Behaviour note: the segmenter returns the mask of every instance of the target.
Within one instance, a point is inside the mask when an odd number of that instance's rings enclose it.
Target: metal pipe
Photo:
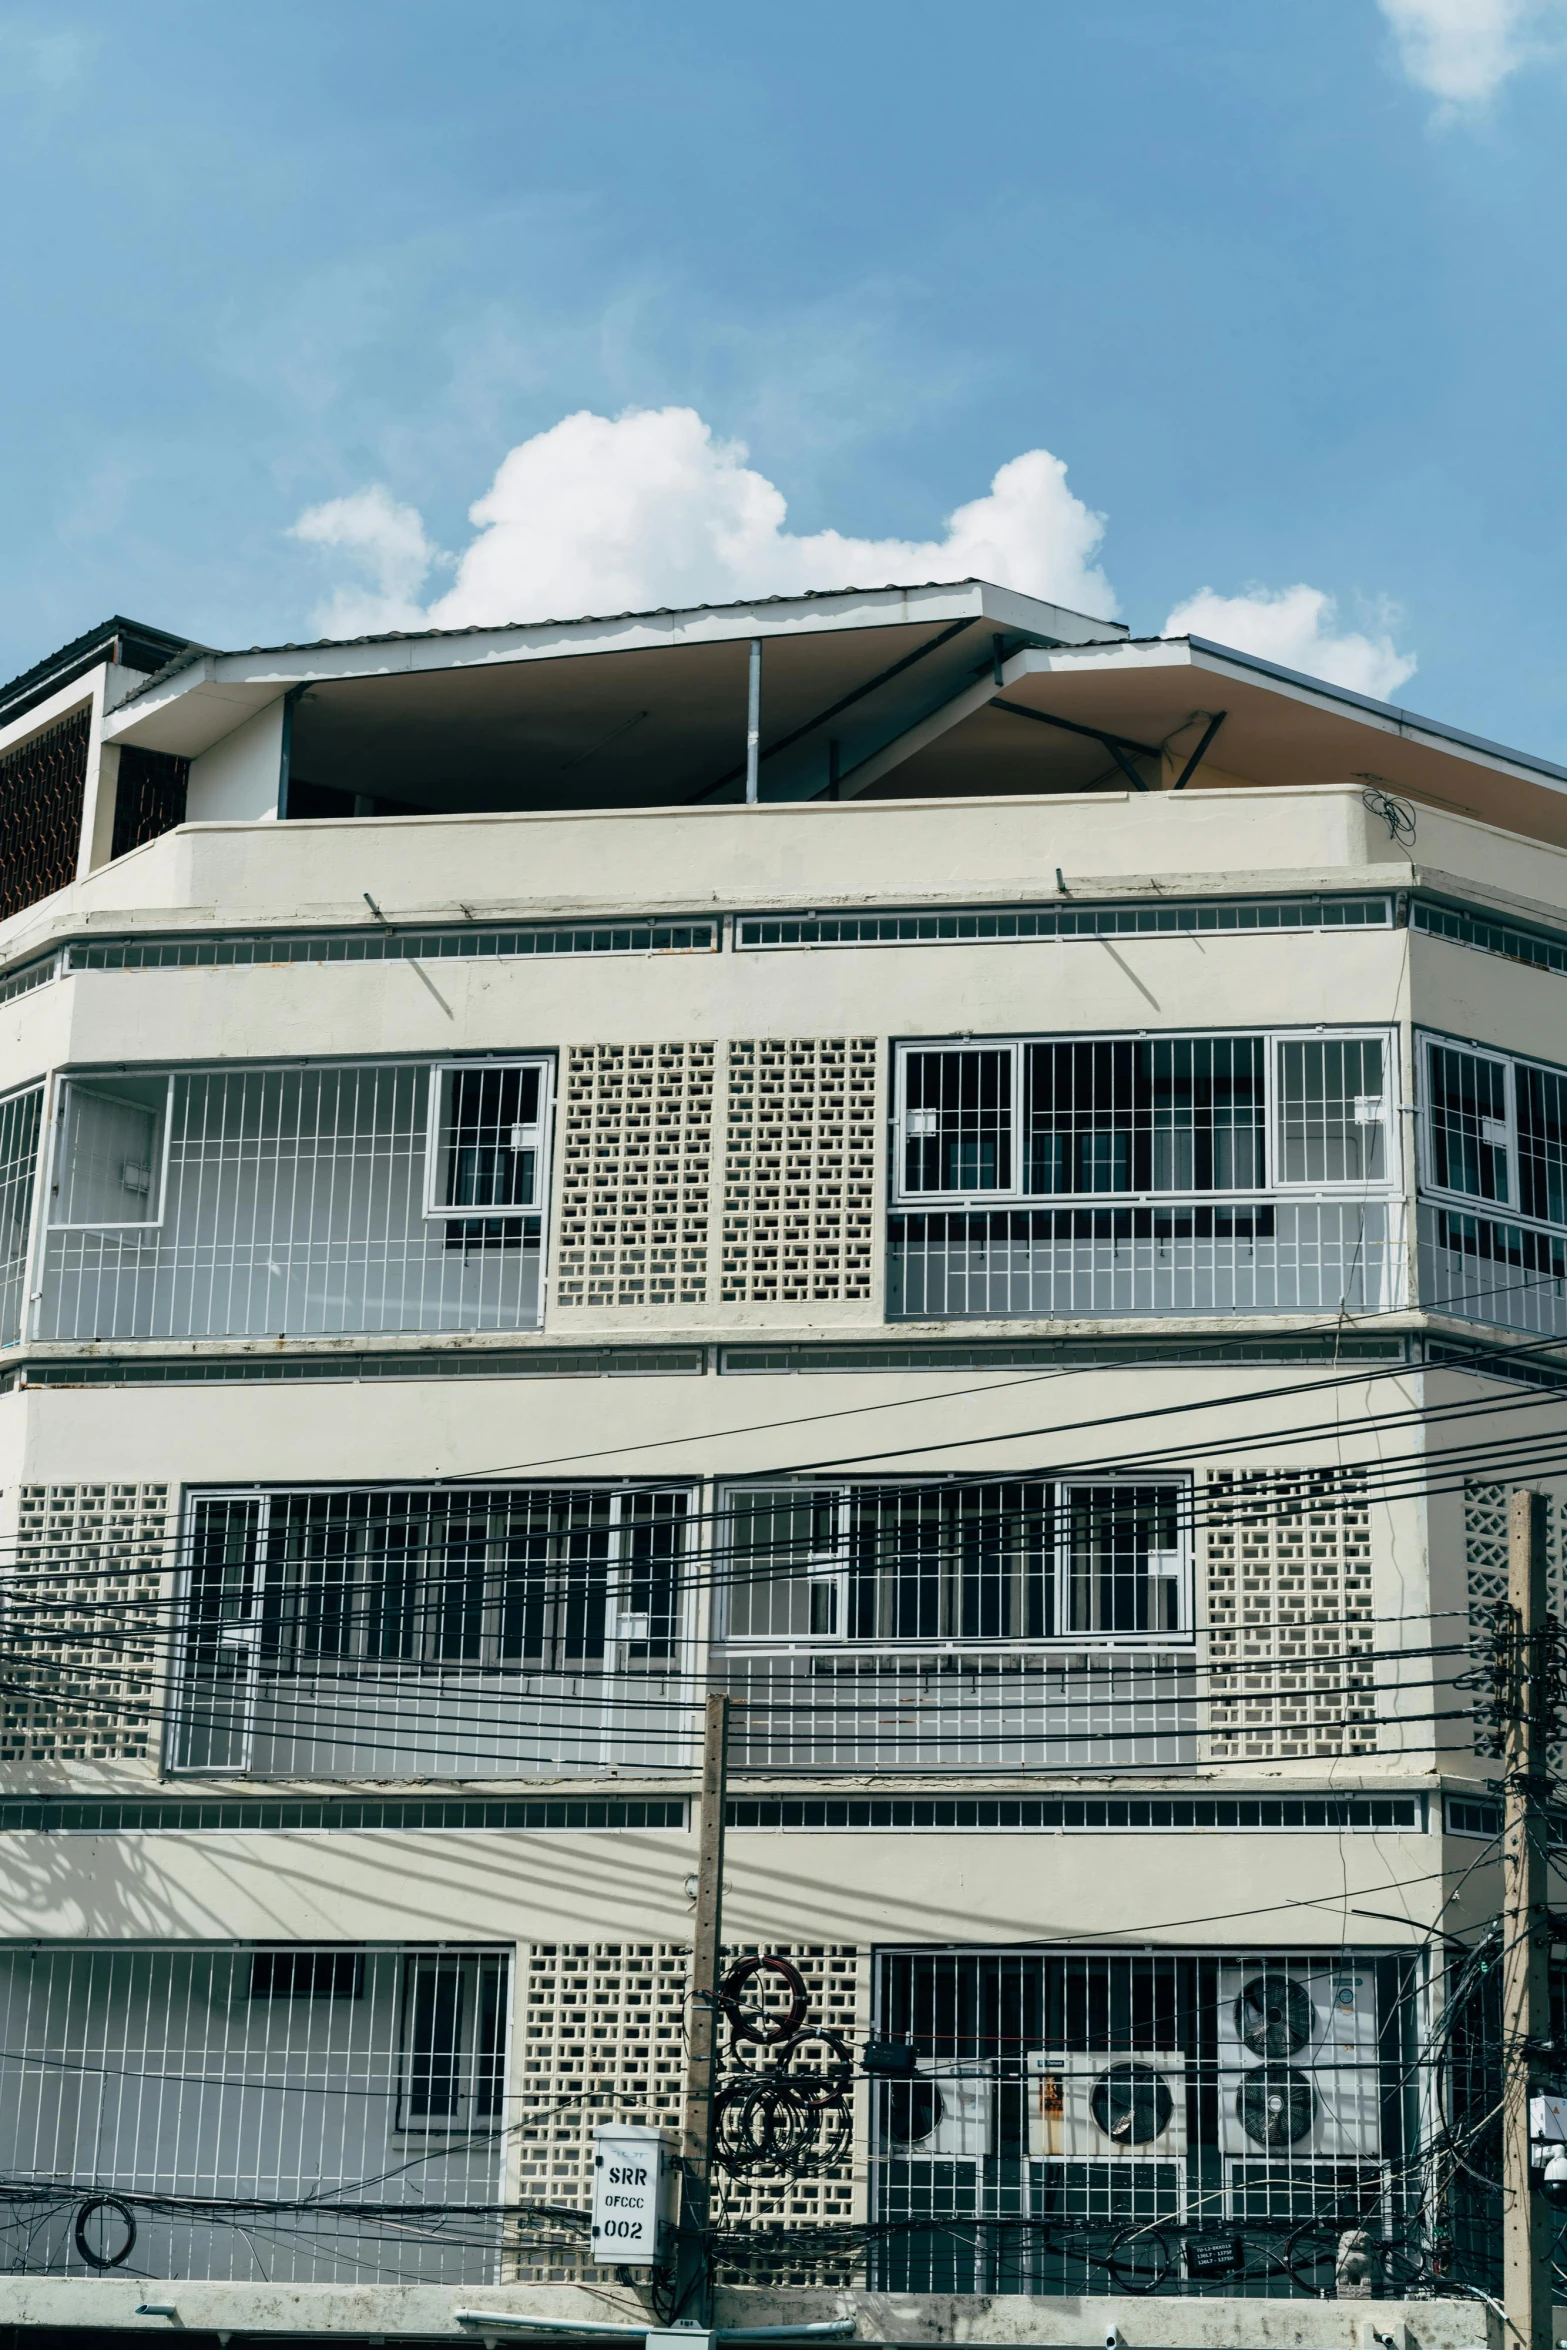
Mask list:
[[[758,804],[759,797],[761,669],[762,665],[762,639],[752,639],[749,652],[745,795],[747,804]]]
[[[508,2312],[465,2310],[459,2309],[452,2312],[454,2322],[466,2325],[536,2331],[557,2337],[583,2335],[644,2338],[649,2328],[645,2325],[614,2323],[521,2315]]]

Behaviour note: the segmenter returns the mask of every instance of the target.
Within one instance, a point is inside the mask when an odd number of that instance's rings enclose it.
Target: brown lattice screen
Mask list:
[[[111,854],[115,858],[162,835],[185,820],[189,763],[186,758],[128,745],[121,750]]]
[[[0,759],[0,916],[9,916],[71,883],[75,876],[83,815],[91,717],[85,706]]]

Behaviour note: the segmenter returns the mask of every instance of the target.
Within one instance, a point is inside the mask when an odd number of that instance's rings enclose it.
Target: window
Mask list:
[[[502,1954],[419,1953],[404,1960],[401,2091],[398,2126],[405,2133],[459,2134],[490,2131],[499,2125],[504,2105],[507,1966]]]
[[[266,1670],[293,1673],[349,1660],[404,1665],[514,1665],[553,1669],[669,1661],[676,1645],[677,1572],[688,1510],[684,1492],[514,1491],[343,1491],[278,1493],[255,1499],[197,1496],[191,1527],[190,1621],[204,1642],[242,1616]]]
[[[850,1487],[764,1486],[731,1490],[720,1513],[716,1579],[724,1597],[724,1637],[737,1642],[961,1642],[1178,1634],[1187,1627],[1188,1488],[1176,1483],[1012,1480],[988,1483]]]
[[[1511,1110],[1510,1065],[1502,1058],[1431,1041],[1426,1046],[1428,1175],[1433,1187],[1501,1205],[1513,1204],[1514,1131]]]
[[[979,1045],[907,1046],[900,1053],[898,1199],[988,1205],[1004,1198],[1079,1202],[1245,1197],[1276,1189],[1386,1185],[1393,1179],[1386,1088],[1391,1046],[1385,1035],[1159,1036],[1050,1039]]]
[[[285,1948],[252,1953],[248,1996],[254,2001],[291,2000],[358,2000],[364,1995],[364,1956],[362,1952]]]
[[[162,1216],[163,1163],[169,1078],[160,1075],[70,1079],[61,1084],[56,1115],[56,1154],[48,1221],[57,1228],[156,1225]]]
[[[523,1246],[527,1219],[522,1213],[474,1215],[473,1210],[539,1210],[546,1162],[544,1064],[536,1061],[504,1065],[476,1064],[447,1067],[433,1072],[429,1214],[446,1220],[446,1246],[468,1249],[474,1246],[516,1248]]]
[[[1388,1172],[1387,1113],[1384,1040],[1376,1037],[1286,1038],[1279,1044],[1279,1180],[1281,1184],[1324,1185],[1383,1182]]]
[[[550,1062],[537,1058],[432,1067],[427,1061],[243,1065],[119,1076],[72,1075],[62,1079],[33,1337],[70,1341],[529,1329],[540,1323],[548,1179]]]

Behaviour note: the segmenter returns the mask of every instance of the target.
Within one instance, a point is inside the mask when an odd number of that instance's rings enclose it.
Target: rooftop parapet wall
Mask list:
[[[56,935],[177,924],[337,924],[373,921],[366,893],[393,919],[749,907],[1006,903],[1068,895],[1213,895],[1314,886],[1394,886],[1411,878],[1411,857],[1353,783],[1308,787],[901,803],[880,801],[574,814],[553,813],[182,826],[0,927],[0,949],[8,958]],[[1475,822],[1420,811],[1419,857],[1519,902],[1567,912],[1567,854]]]

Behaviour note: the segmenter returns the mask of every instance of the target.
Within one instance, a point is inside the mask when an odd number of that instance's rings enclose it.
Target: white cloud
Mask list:
[[[717,439],[694,409],[632,410],[613,420],[582,410],[512,449],[470,514],[475,533],[460,555],[444,554],[432,541],[418,512],[378,484],[309,508],[291,531],[347,573],[313,617],[326,635],[561,619],[831,589],[979,577],[1100,618],[1115,615],[1119,599],[1096,560],[1107,525],[1068,488],[1064,462],[1040,448],[1002,464],[986,495],[954,510],[939,540],[857,539],[837,532],[791,533],[781,490],[746,463],[744,445]],[[1391,694],[1416,667],[1392,642],[1397,613],[1378,609],[1369,634],[1340,630],[1332,597],[1304,584],[1226,597],[1206,587],[1172,611],[1164,632],[1202,634],[1376,696]]]
[[[394,500],[384,486],[376,485],[305,510],[288,534],[325,550],[344,553],[369,578],[367,583],[338,587],[326,604],[317,607],[315,617],[324,634],[342,636],[427,626],[427,617],[415,599],[433,564],[442,559],[427,537],[418,510]]]
[[[1385,605],[1378,613],[1379,634],[1339,631],[1337,602],[1322,590],[1299,584],[1281,591],[1255,587],[1238,596],[1225,596],[1205,587],[1170,611],[1161,634],[1202,636],[1379,699],[1389,698],[1416,671],[1416,658],[1398,652],[1390,633],[1399,615]]]
[[[368,588],[339,587],[318,616],[324,629],[353,634],[389,626],[455,626],[559,618],[836,588],[982,576],[1101,618],[1118,610],[1114,591],[1093,560],[1106,524],[1068,490],[1064,463],[1038,448],[1000,467],[987,495],[955,510],[940,540],[856,539],[830,529],[801,536],[786,529],[787,501],[772,482],[746,464],[744,444],[720,440],[689,407],[603,417],[580,411],[511,450],[470,516],[478,532],[458,560],[455,583],[416,615],[414,600],[436,558],[418,514],[378,486],[311,509],[294,525],[294,536],[353,556],[370,575]]]
[[[1394,34],[1404,72],[1415,85],[1441,100],[1447,109],[1483,104],[1530,55],[1533,46],[1521,38],[1530,24],[1562,13],[1562,0],[1379,0],[1379,5]]]

